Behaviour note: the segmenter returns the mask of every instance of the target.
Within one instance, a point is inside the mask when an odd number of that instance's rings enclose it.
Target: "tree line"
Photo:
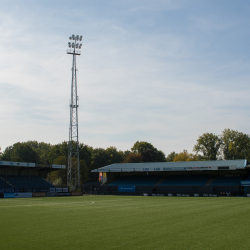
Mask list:
[[[188,153],[187,149],[180,153],[172,152],[166,157],[164,153],[153,146],[151,143],[140,141],[135,142],[131,150],[121,151],[112,146],[105,149],[103,148],[96,148],[80,143],[79,146],[80,170],[81,174],[81,182],[92,181],[98,181],[98,173],[91,173],[92,170],[98,168],[115,163],[130,163],[153,162],[168,162],[208,160],[237,159],[250,158],[250,135],[230,129],[225,129],[220,136],[212,133],[205,133],[198,137],[197,141],[193,148],[193,153]],[[68,165],[68,142],[64,141],[55,145],[43,142],[31,141],[19,142],[6,148],[0,156],[0,160],[23,162],[31,162],[43,165],[53,164]],[[65,184],[67,179],[67,170],[59,170],[52,173],[51,176],[52,181],[56,184]]]
[[[105,149],[103,148],[94,148],[79,142],[79,154],[80,164],[81,182],[92,181],[98,181],[98,173],[91,173],[91,170],[115,163],[129,163],[152,162],[157,162],[167,161],[164,153],[156,148],[150,143],[137,141],[130,150],[124,151],[120,151],[115,147],[112,146]],[[64,142],[53,145],[44,142],[30,141],[26,142],[18,142],[13,145],[6,148],[0,158],[0,159],[4,161],[27,162],[36,163],[40,165],[56,164],[68,166],[68,142],[64,141]],[[55,184],[65,184],[67,180],[67,170],[59,170],[52,173],[50,177]]]

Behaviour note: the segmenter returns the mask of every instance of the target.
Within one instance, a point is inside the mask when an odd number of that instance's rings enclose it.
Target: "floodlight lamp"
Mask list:
[[[78,44],[76,44],[76,48],[78,49]]]
[[[82,41],[82,36],[80,36],[80,41]]]
[[[79,38],[79,35],[76,35],[76,39],[78,42]]]
[[[74,41],[75,39],[75,35],[73,33],[72,38]]]
[[[70,40],[72,40],[72,37],[69,37]]]

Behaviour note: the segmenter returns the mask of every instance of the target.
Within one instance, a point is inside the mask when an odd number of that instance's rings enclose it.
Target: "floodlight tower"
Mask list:
[[[67,184],[67,186],[74,190],[80,187],[80,175],[79,152],[78,129],[78,108],[79,106],[77,92],[76,61],[76,55],[81,55],[80,51],[82,44],[79,44],[78,41],[82,41],[82,36],[76,35],[72,35],[69,39],[74,41],[68,43],[68,47],[67,54],[73,55],[72,70],[71,92],[70,111],[70,117],[69,138],[68,161]]]

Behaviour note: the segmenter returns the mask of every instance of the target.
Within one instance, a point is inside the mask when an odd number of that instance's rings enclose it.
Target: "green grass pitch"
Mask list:
[[[0,249],[26,249],[68,250],[85,249],[161,249],[188,249],[192,250],[199,249],[250,249],[250,199],[246,198],[234,197],[147,197],[123,196],[80,196],[82,197],[34,198],[0,199]]]

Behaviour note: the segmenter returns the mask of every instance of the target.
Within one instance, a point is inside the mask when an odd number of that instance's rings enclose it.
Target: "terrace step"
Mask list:
[[[164,178],[160,179],[154,186],[158,186],[160,183],[164,181]]]
[[[206,186],[210,186],[210,185],[214,180],[216,178],[210,178],[205,185]]]
[[[14,187],[11,183],[6,180],[4,180],[6,179],[0,176],[0,180],[1,179],[10,186],[13,187]]]

